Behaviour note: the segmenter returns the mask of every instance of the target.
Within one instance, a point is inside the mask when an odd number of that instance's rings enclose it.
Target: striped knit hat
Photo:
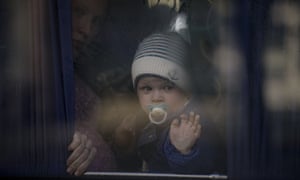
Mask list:
[[[189,90],[188,75],[185,66],[186,66],[185,62],[189,55],[188,51],[189,45],[178,33],[174,32],[167,32],[165,33],[159,33],[153,34],[146,38],[140,43],[135,55],[131,70],[132,72],[132,79],[134,87],[136,87],[138,78],[144,75],[155,75],[169,80],[174,83],[179,87],[184,90]]]

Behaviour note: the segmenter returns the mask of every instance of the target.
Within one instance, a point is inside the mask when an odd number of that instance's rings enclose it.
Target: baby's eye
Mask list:
[[[142,91],[144,93],[148,93],[153,89],[149,86],[141,86],[143,87],[139,87],[139,91]]]
[[[172,85],[165,85],[164,87],[164,91],[167,92],[168,92],[174,89],[174,86]]]

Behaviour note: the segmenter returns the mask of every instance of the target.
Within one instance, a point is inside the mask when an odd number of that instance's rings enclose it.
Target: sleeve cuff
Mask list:
[[[192,148],[190,153],[188,154],[181,154],[172,144],[168,135],[164,143],[164,147],[163,147],[165,155],[169,162],[171,162],[178,165],[183,165],[195,158],[197,155],[198,157],[199,152],[197,148]]]

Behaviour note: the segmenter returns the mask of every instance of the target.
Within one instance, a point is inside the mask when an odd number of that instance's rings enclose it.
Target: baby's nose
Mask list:
[[[154,90],[152,96],[152,101],[155,102],[162,102],[163,100],[163,93],[159,90]]]

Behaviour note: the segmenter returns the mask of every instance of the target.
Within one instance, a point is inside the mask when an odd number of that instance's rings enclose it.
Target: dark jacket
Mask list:
[[[226,149],[215,124],[211,121],[207,120],[201,116],[200,108],[194,101],[190,101],[190,103],[186,105],[184,109],[173,115],[169,115],[168,121],[164,124],[159,126],[150,123],[144,128],[138,141],[138,148],[141,158],[146,161],[149,171],[155,173],[173,173],[196,174],[200,174],[225,173],[225,169]],[[171,143],[169,137],[169,129],[171,121],[176,117],[177,117],[183,113],[187,114],[191,111],[200,114],[201,133],[199,138],[193,148],[190,154],[184,155],[179,152]]]

